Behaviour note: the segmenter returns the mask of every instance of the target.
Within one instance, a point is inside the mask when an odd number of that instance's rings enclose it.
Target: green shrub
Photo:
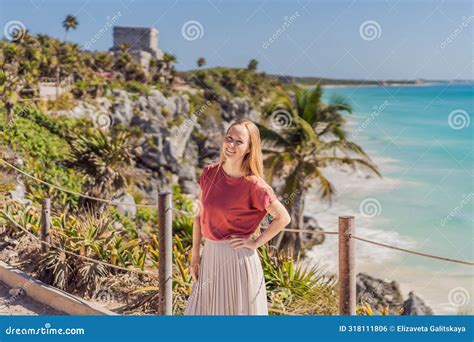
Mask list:
[[[143,83],[136,81],[126,81],[124,85],[124,87],[127,92],[136,93],[143,95],[148,95],[150,91],[150,86],[147,85]]]

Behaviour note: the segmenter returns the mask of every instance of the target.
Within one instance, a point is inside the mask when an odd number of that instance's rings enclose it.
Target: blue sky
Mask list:
[[[259,69],[274,74],[354,79],[473,79],[473,58],[474,2],[469,0],[437,1],[422,0],[370,1],[329,0],[325,1],[307,0],[294,1],[204,0],[199,1],[103,0],[88,1],[84,0],[0,0],[0,22],[2,31],[11,20],[19,21],[33,33],[42,33],[63,39],[65,33],[60,23],[68,13],[78,17],[79,27],[68,34],[68,39],[83,45],[107,25],[107,17],[117,16],[116,25],[125,26],[154,26],[160,30],[159,48],[177,55],[179,71],[196,68],[196,60],[201,56],[206,58],[208,66],[245,66],[252,57],[259,61]],[[183,24],[196,20],[200,25],[198,39],[186,40],[182,33]],[[108,29],[91,48],[95,50],[108,50],[112,45],[112,30]],[[272,36],[277,38],[269,43]]]

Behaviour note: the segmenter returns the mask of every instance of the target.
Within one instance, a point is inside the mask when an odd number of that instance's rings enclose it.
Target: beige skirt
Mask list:
[[[263,271],[257,250],[246,248],[234,249],[227,240],[215,240],[204,239],[204,243],[199,270],[198,279],[192,286],[191,294],[187,302],[184,315],[268,315],[267,296]]]

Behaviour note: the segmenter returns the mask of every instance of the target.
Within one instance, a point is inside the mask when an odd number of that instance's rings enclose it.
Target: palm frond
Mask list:
[[[307,90],[304,96],[306,97],[305,106],[303,109],[302,118],[312,126],[314,125],[317,118],[317,112],[321,106],[321,102],[322,90],[320,84],[315,87]]]
[[[301,133],[304,138],[299,140],[302,145],[307,145],[307,146],[312,144],[315,146],[319,146],[320,142],[317,136],[315,131],[311,125],[303,119],[298,117],[294,119],[295,121],[295,129],[299,132]]]
[[[331,98],[329,104],[326,108],[329,112],[344,112],[344,111],[349,113],[352,114],[353,110],[351,105],[347,99],[347,98],[341,95],[334,94]]]
[[[292,164],[294,159],[294,155],[287,151],[285,152],[278,153],[270,156],[265,160],[267,177],[270,184],[272,184],[274,176],[282,173],[285,166],[288,166]]]
[[[289,141],[281,134],[278,132],[274,130],[272,130],[263,125],[259,123],[256,123],[257,127],[259,128],[260,134],[262,141],[271,141],[271,143],[275,146],[288,147],[291,145]]]
[[[362,147],[355,143],[344,139],[345,140],[335,140],[327,142],[323,144],[322,145],[320,150],[322,151],[329,150],[337,151],[338,149],[343,152],[353,152],[364,157],[369,161],[371,161],[371,160],[368,154],[364,151]]]
[[[320,197],[323,199],[327,199],[331,204],[333,196],[336,192],[336,190],[332,184],[323,174],[320,169],[316,168],[315,169],[313,174],[316,180],[319,185],[319,189]]]
[[[328,164],[336,166],[342,166],[346,165],[351,167],[355,171],[359,165],[362,168],[372,172],[381,178],[383,177],[380,172],[376,166],[371,162],[367,160],[358,158],[342,157],[324,157],[320,159],[322,164]]]

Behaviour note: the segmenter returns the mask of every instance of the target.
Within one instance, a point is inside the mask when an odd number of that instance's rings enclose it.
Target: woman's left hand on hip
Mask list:
[[[233,248],[237,249],[245,247],[251,249],[256,249],[257,247],[255,240],[251,238],[239,237],[235,235],[231,235],[230,240],[229,238],[230,244]]]

